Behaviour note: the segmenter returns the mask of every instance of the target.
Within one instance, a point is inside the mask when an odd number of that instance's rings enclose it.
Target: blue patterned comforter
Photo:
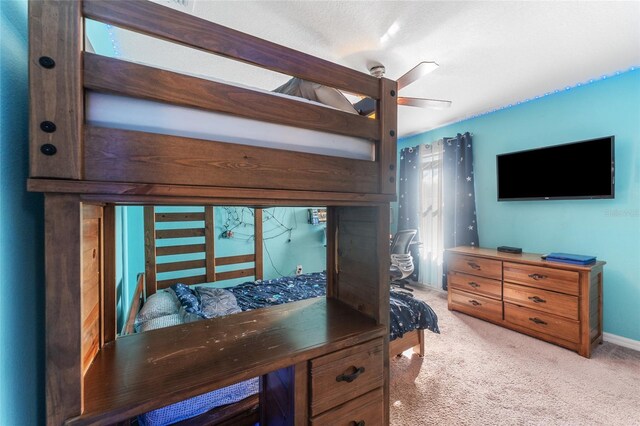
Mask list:
[[[318,297],[324,297],[326,293],[326,276],[325,272],[320,272],[280,278],[247,282],[227,289],[235,295],[238,305],[242,311],[251,310]],[[390,340],[402,337],[405,333],[418,329],[426,329],[439,334],[437,315],[428,304],[415,298],[409,292],[390,290],[390,312],[391,316],[390,329]],[[183,285],[177,285],[172,287],[177,294],[187,311],[205,317],[202,312],[203,307],[199,305],[198,288],[194,289]]]

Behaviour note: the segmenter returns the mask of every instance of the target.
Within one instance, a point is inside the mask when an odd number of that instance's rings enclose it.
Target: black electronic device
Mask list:
[[[521,254],[522,252],[522,248],[506,246],[499,246],[498,248],[497,246],[497,251],[502,252],[516,254]]]
[[[516,152],[502,154],[497,156],[497,189],[498,201],[569,199],[589,199],[614,198],[614,135],[600,138]]]

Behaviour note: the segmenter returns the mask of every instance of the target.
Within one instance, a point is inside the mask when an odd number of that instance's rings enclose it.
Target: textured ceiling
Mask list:
[[[454,105],[446,111],[399,106],[399,133],[405,136],[434,128],[538,96],[640,65],[640,2],[554,1],[481,2],[323,1],[223,1],[189,0],[186,11],[215,22],[364,72],[372,65],[385,64],[388,78],[396,79],[422,60],[438,61],[440,68],[402,91],[400,95],[452,100]],[[272,90],[288,77],[253,67],[124,32],[117,30],[115,37],[121,56]],[[173,0],[154,0],[167,5]]]

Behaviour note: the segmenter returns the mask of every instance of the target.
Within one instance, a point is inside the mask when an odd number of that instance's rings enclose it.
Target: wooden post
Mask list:
[[[83,174],[81,161],[83,124],[84,120],[81,56],[84,37],[84,28],[81,13],[82,1],[68,1],[40,0],[29,2],[29,31],[30,126],[30,177],[82,179]]]
[[[215,215],[213,206],[205,206],[205,260],[206,282],[214,282],[216,278],[215,241]]]
[[[378,263],[378,311],[376,315],[379,323],[386,325],[386,330],[383,347],[384,361],[384,383],[383,390],[384,412],[384,424],[390,424],[389,395],[389,382],[390,378],[389,367],[389,335],[390,313],[390,280],[389,276],[390,262],[389,240],[390,230],[390,208],[389,204],[384,204],[376,208],[376,246],[377,252],[376,259]]]
[[[117,281],[116,272],[116,208],[114,204],[110,204],[104,207],[104,229],[103,233],[104,271],[104,280],[102,300],[102,316],[103,320],[102,327],[102,338],[101,345],[115,340],[117,327],[116,296]]]
[[[255,264],[255,280],[263,280],[263,212],[262,208],[254,208],[254,242]]]
[[[380,139],[376,158],[380,168],[380,193],[389,194],[396,194],[397,131],[397,82],[385,78],[380,79],[380,98],[378,111],[376,116],[379,117],[380,125]]]
[[[338,257],[337,250],[338,250],[337,243],[337,220],[338,208],[329,206],[327,207],[326,238],[327,243],[326,250],[326,268],[327,274],[326,297],[331,298],[338,298],[337,278],[338,268],[337,261]]]
[[[156,243],[155,220],[155,206],[144,206],[144,227],[145,249],[145,300],[150,296],[156,292],[156,282],[157,278],[156,273]]]
[[[47,424],[58,425],[68,418],[82,414],[83,406],[81,303],[82,299],[81,276],[81,239],[82,221],[81,208],[78,195],[45,194],[45,267],[46,281],[45,285],[46,349],[46,400]]]

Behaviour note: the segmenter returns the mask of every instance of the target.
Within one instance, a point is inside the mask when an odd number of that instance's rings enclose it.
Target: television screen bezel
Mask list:
[[[524,150],[505,153],[496,155],[496,179],[497,201],[510,201],[563,200],[603,199],[615,199],[615,135],[610,135],[572,142],[535,148]],[[529,197],[507,198],[500,198],[500,181],[499,158],[503,156],[547,149],[569,145],[574,145],[603,139],[609,139],[611,146],[611,164],[610,187],[611,189],[610,194],[606,195],[586,196],[564,196],[542,197]]]

